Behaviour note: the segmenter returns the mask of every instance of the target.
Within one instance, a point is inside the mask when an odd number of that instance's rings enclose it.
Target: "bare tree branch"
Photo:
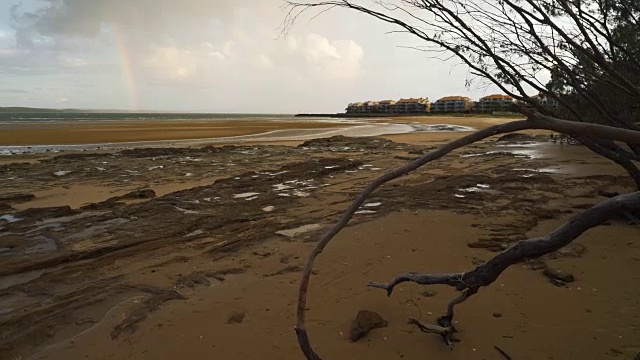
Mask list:
[[[529,129],[546,129],[575,135],[592,136],[596,134],[601,138],[640,144],[640,132],[596,124],[579,123],[557,119],[534,112],[530,112],[528,120],[516,121],[489,127],[448,143],[437,149],[403,166],[384,174],[373,181],[365,188],[348,208],[337,223],[326,232],[309,255],[302,274],[298,292],[295,330],[302,350],[307,359],[320,359],[313,350],[305,327],[307,294],[311,273],[317,256],[322,253],[333,237],[343,229],[368,197],[381,185],[406,174],[459,148],[498,134],[507,133]],[[460,274],[436,274],[424,275],[406,274],[393,280],[395,282],[387,287],[371,285],[384,288],[390,293],[395,285],[402,282],[411,281],[423,284],[445,284],[456,287],[459,291],[476,288],[490,284],[494,279],[488,282],[492,277],[479,275],[488,269],[496,267],[493,271],[488,273],[496,276],[512,264],[507,261],[496,264],[491,261],[472,272]],[[516,257],[537,257],[556,250],[554,246],[543,247],[549,251],[538,254],[539,248],[529,246],[523,242],[521,246],[514,249]],[[586,228],[570,238],[569,242],[586,230]],[[529,253],[522,253],[523,246]],[[453,305],[449,311],[453,312]],[[587,217],[590,213],[586,211]]]
[[[305,310],[310,276],[315,260],[337,233],[343,229],[368,196],[381,185],[408,173],[459,148],[495,135],[529,129],[543,129],[568,134],[583,141],[591,150],[615,161],[636,178],[640,177],[635,161],[640,153],[640,124],[637,105],[640,100],[640,39],[630,38],[640,22],[640,6],[633,0],[616,0],[615,7],[609,0],[403,0],[372,0],[381,10],[366,7],[349,0],[328,0],[308,3],[295,1],[285,1],[291,8],[284,22],[284,31],[306,11],[315,8],[339,7],[352,9],[398,27],[406,33],[434,47],[415,46],[411,48],[456,57],[470,69],[470,73],[492,83],[505,93],[535,109],[519,106],[520,111],[527,116],[527,120],[493,126],[456,140],[376,179],[363,190],[333,227],[327,231],[310,254],[302,274],[298,295],[296,319],[296,331],[301,348],[307,359],[320,359],[312,348],[305,326]],[[489,285],[508,267],[527,258],[536,258],[565,246],[585,231],[618,213],[633,215],[640,205],[640,192],[635,192],[607,200],[575,217],[546,237],[521,241],[484,264],[469,272],[453,274],[404,274],[385,284],[371,282],[369,286],[385,289],[390,294],[399,283],[444,284],[463,292],[450,302],[445,316],[438,319],[438,325],[428,325],[414,319],[409,321],[424,331],[439,333],[449,345],[454,328],[451,324],[454,307],[476,293],[480,287]],[[559,109],[548,109],[526,92],[533,90],[560,103]],[[626,143],[636,156],[617,145],[615,141]],[[551,74],[551,81],[545,84],[539,77]],[[624,101],[625,106],[620,111],[619,104]]]

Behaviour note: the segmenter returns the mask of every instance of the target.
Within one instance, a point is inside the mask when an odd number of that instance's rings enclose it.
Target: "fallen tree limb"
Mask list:
[[[459,148],[498,134],[508,133],[532,128],[533,124],[528,120],[520,120],[490,127],[453,141],[407,164],[385,174],[372,181],[360,194],[348,208],[337,223],[326,232],[309,255],[301,277],[298,293],[295,331],[302,351],[308,360],[320,360],[319,356],[315,353],[311,345],[305,325],[305,318],[307,291],[311,273],[315,259],[324,249],[333,237],[342,230],[371,193],[381,185],[408,173]]]
[[[600,224],[620,213],[640,210],[640,191],[632,193],[623,194],[606,200],[575,216],[551,233],[542,237],[518,241],[508,249],[492,258],[469,272],[445,274],[419,274],[411,273],[401,275],[384,284],[372,282],[369,286],[384,289],[390,295],[396,286],[405,282],[413,282],[424,285],[442,284],[454,287],[460,291],[467,289],[475,289],[493,283],[504,270],[513,265],[528,259],[533,259],[557,250],[567,245],[587,230]]]
[[[321,359],[314,351],[309,339],[305,324],[305,316],[308,285],[315,260],[335,235],[342,230],[368,197],[372,193],[381,185],[417,169],[430,162],[440,158],[457,149],[495,135],[530,129],[544,129],[576,135],[590,136],[609,140],[640,144],[640,131],[622,129],[604,125],[580,123],[558,119],[530,111],[526,113],[528,119],[492,126],[447,143],[438,149],[432,151],[413,161],[380,176],[367,185],[343,214],[337,223],[326,232],[309,255],[301,276],[297,299],[295,332],[302,351],[308,360],[317,360]],[[445,284],[456,287],[460,291],[488,285],[511,264],[509,260],[534,258],[556,250],[570,242],[587,229],[598,224],[586,227],[570,222],[571,226],[560,229],[565,241],[551,241],[540,243],[529,240],[518,243],[511,248],[470,273],[452,274],[435,274],[425,275],[407,274],[395,279],[396,283],[386,288],[389,295],[398,283],[409,281],[433,284]],[[600,209],[595,211],[587,210],[578,221],[590,220],[593,214],[600,214],[614,204],[623,203],[628,205],[628,201],[622,201],[619,196],[594,207]],[[509,254],[510,258],[504,258],[503,254]],[[606,219],[598,217],[600,223]],[[609,206],[601,209],[600,205]],[[576,233],[576,229],[583,229]],[[414,281],[418,279],[424,282]]]

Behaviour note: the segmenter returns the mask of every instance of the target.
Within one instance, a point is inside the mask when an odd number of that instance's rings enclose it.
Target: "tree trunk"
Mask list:
[[[579,141],[595,153],[607,158],[624,168],[634,181],[636,185],[636,190],[640,190],[640,171],[631,159],[629,155],[634,155],[632,154],[625,154],[625,151],[613,142],[604,142],[585,137],[578,137]]]

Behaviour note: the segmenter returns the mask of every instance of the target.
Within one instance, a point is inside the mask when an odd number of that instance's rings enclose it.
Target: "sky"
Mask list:
[[[469,70],[453,61],[442,61],[407,47],[421,44],[407,34],[390,34],[391,26],[350,10],[334,9],[312,18],[317,11],[300,18],[284,37],[281,28],[287,12],[280,0],[3,0],[0,4],[0,106],[30,106],[34,107],[239,113],[333,113],[343,111],[349,102],[417,97],[427,97],[433,101],[447,95],[464,95],[476,98],[500,91],[492,86],[464,87]]]

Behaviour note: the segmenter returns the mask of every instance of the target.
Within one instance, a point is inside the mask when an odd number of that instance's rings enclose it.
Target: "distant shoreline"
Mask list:
[[[443,116],[450,117],[466,117],[489,118],[522,118],[524,115],[517,113],[492,113],[494,114],[486,113],[365,113],[359,114],[337,113],[302,113],[294,115],[294,117],[311,118],[392,118],[415,117]]]

